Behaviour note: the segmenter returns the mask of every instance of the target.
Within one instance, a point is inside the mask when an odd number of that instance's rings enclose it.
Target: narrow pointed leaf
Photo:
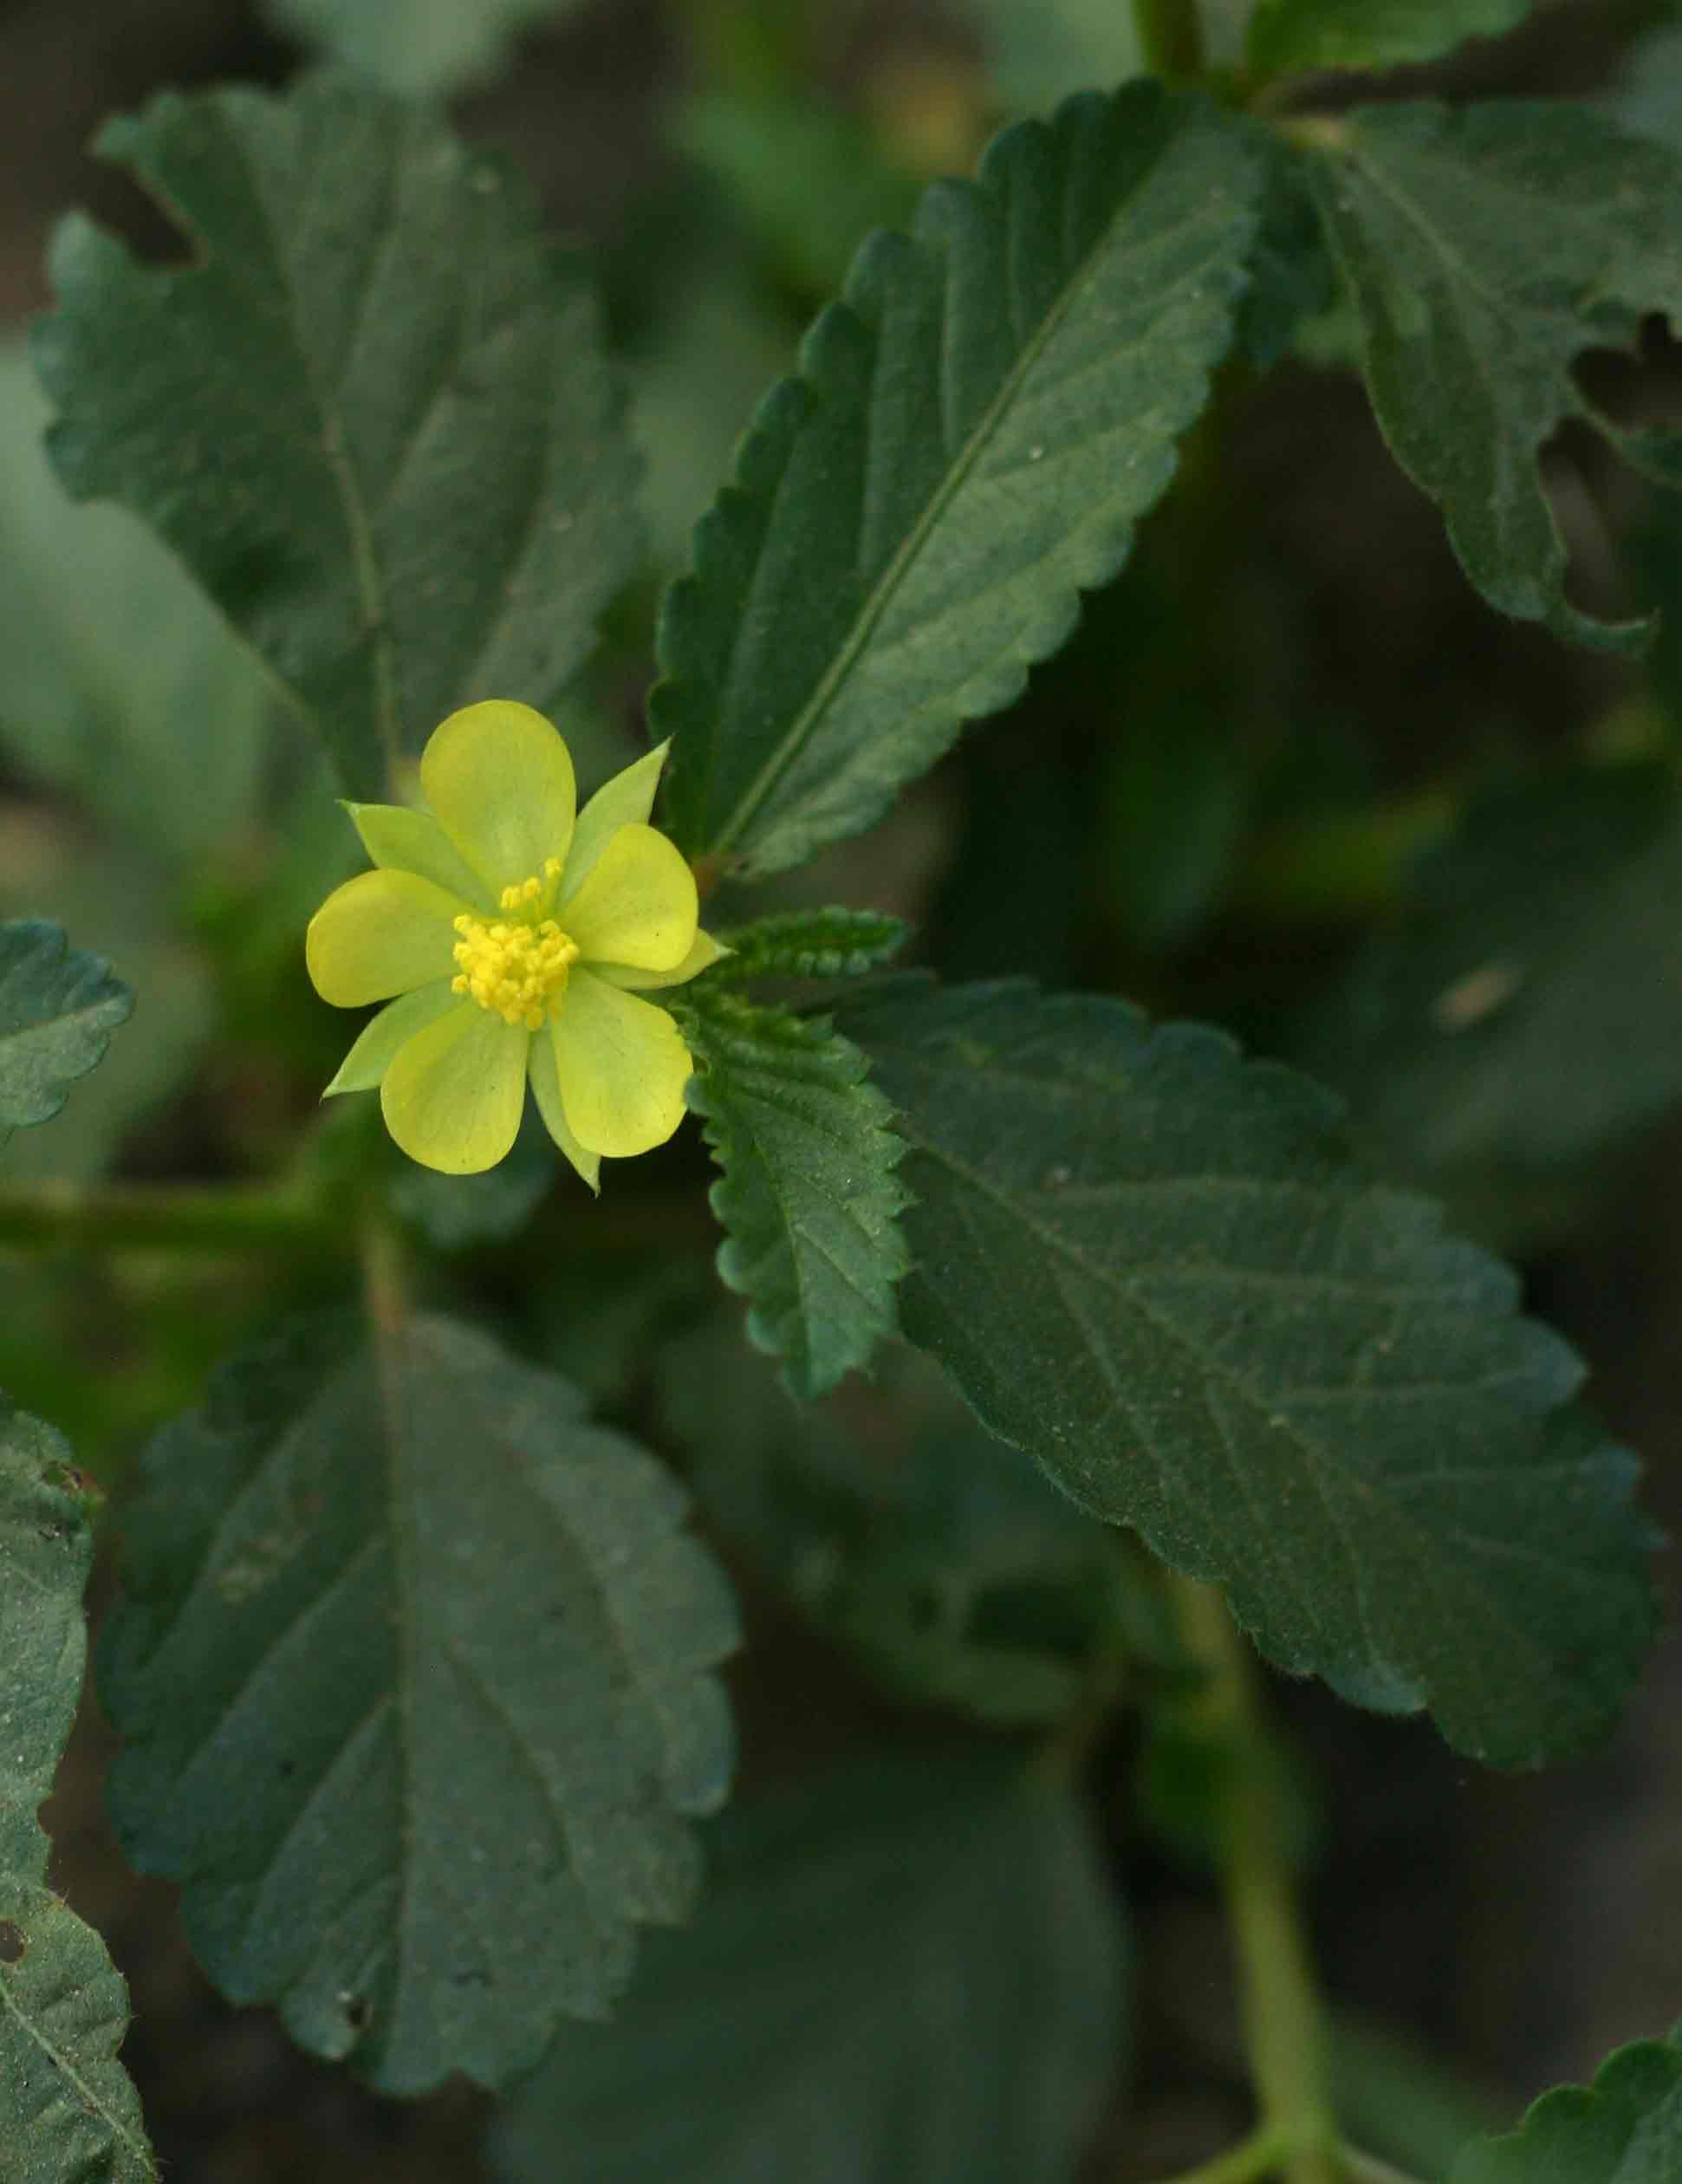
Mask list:
[[[61,478],[75,496],[121,500],[156,529],[318,725],[349,794],[378,801],[394,757],[414,751],[454,705],[492,694],[548,706],[591,647],[595,615],[631,568],[639,538],[631,505],[635,478],[588,293],[546,243],[523,188],[461,145],[428,110],[404,106],[349,78],[328,76],[276,97],[243,89],[160,96],[140,114],[108,123],[99,146],[152,192],[192,237],[193,263],[162,270],[140,266],[121,244],[77,215],[60,226],[50,257],[59,308],[36,328],[36,362],[61,412],[49,444]]]
[[[72,1727],[80,1696],[86,1643],[82,1598],[92,1544],[63,1439],[51,1428],[18,1412],[0,1394],[0,2172],[10,2184],[150,2184],[156,2174],[133,2087],[115,2058],[129,2018],[127,1990],[99,1939],[48,1886],[49,1841],[37,1819]]]
[[[130,1015],[133,997],[100,958],[68,947],[63,929],[45,920],[0,920],[0,1145],[16,1127],[40,1124],[61,1111],[72,1084],[95,1068],[105,1054],[112,1032]]]
[[[1659,440],[1621,432],[1578,388],[1572,368],[1587,349],[1635,348],[1646,315],[1673,309],[1682,277],[1682,160],[1659,145],[1627,136],[1587,107],[1512,101],[1453,110],[1430,103],[1384,105],[1305,125],[1311,184],[1359,320],[1364,374],[1377,419],[1398,462],[1443,511],[1451,544],[1471,581],[1494,607],[1591,646],[1626,650],[1644,640],[1648,624],[1601,622],[1570,604],[1562,588],[1568,556],[1539,472],[1542,445],[1566,420],[1581,419],[1612,439],[1624,455],[1663,474],[1675,466]]]
[[[273,2000],[303,2046],[353,2061],[381,2089],[415,2094],[457,2070],[493,2086],[535,2064],[562,2014],[604,2015],[629,1974],[637,1926],[686,1916],[698,1875],[697,1848],[684,1819],[722,1801],[731,1760],[729,1713],[712,1670],[735,1643],[734,1614],[724,1580],[681,1527],[685,1499],[654,1460],[620,1434],[589,1425],[569,1383],[518,1364],[483,1336],[441,1320],[414,1319],[364,1345],[353,1322],[308,1321],[223,1370],[206,1405],[158,1436],[127,1527],[127,1602],[107,1627],[101,1673],[107,1708],[127,1741],[111,1779],[113,1817],[137,1865],[184,1881],[188,1927],[209,1973],[234,2001]]]
[[[840,301],[819,318],[803,346],[799,373],[771,393],[739,452],[736,477],[697,530],[694,572],[672,588],[662,618],[654,732],[672,738],[667,810],[685,850],[769,872],[801,862],[824,843],[866,827],[950,745],[964,721],[1003,706],[1075,626],[1080,591],[1112,575],[1173,471],[1175,441],[1204,406],[1210,373],[1226,350],[1253,224],[1254,163],[1239,133],[1202,101],[1146,84],[1070,101],[1050,123],[1023,123],[991,146],[976,184],[940,183],[925,195],[911,235],[878,234],[860,251]]]
[[[1591,2088],[1561,2087],[1537,2099],[1514,2133],[1475,2140],[1460,2152],[1449,2174],[1449,2184],[1672,2184],[1682,2168],[1682,2027],[1667,2040],[1635,2042],[1619,2049],[1603,2064]]]
[[[543,2067],[503,2108],[492,2142],[492,2174],[510,2184],[1073,2184],[1124,2046],[1121,1933],[1084,1816],[1065,1793],[1024,1779],[1016,1754],[938,1752],[853,1762],[731,1815],[720,1832],[713,1886],[692,1929],[650,1942],[647,1964],[612,2027],[568,2029]]]
[[[1268,73],[1339,69],[1369,70],[1427,62],[1447,54],[1471,37],[1497,37],[1516,27],[1531,10],[1536,0],[1257,0],[1247,31],[1247,55],[1251,68]]]
[[[757,1345],[783,1360],[788,1385],[802,1398],[819,1394],[867,1361],[877,1341],[895,1329],[893,1290],[907,1263],[897,1219],[906,1197],[893,1173],[905,1147],[890,1126],[889,1104],[867,1080],[866,1058],[823,1017],[800,1017],[782,1008],[754,1005],[727,991],[701,987],[681,1007],[680,1020],[698,1066],[688,1095],[724,1174],[713,1186],[711,1203],[729,1233],[718,1256],[724,1282],[751,1299],[749,1330]]]
[[[907,1335],[938,1356],[991,1429],[1036,1456],[1062,1486],[1100,1517],[1133,1524],[1166,1562],[1224,1586],[1241,1622],[1279,1667],[1322,1675],[1347,1696],[1389,1711],[1428,1706],[1457,1747],[1498,1765],[1534,1765],[1577,1751],[1604,1731],[1640,1666],[1653,1628],[1649,1530],[1629,1505],[1634,1464],[1571,1405],[1582,1369],[1564,1342],[1517,1312],[1516,1279],[1487,1253],[1443,1235],[1432,1206],[1369,1182],[1352,1162],[1338,1103],[1278,1065],[1244,1063],[1224,1037],[1198,1025],[1151,1030],[1127,1004],[1010,985],[891,995],[847,1012],[912,1148],[905,1166],[913,1267],[901,1299]]]
[[[911,930],[903,920],[886,913],[866,910],[833,908],[780,912],[718,936],[732,952],[711,972],[711,985],[767,977],[828,978],[857,977],[888,961],[904,944]]]

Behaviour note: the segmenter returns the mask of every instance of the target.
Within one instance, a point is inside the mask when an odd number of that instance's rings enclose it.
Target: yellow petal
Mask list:
[[[547,858],[566,859],[573,832],[575,804],[575,773],[565,744],[552,725],[532,708],[512,701],[493,700],[471,705],[449,716],[432,735],[420,761],[421,782],[428,804],[451,842],[494,893],[542,872]]]
[[[659,777],[669,747],[669,739],[605,783],[587,803],[578,817],[562,879],[557,906],[564,909],[592,872],[608,841],[621,827],[648,822]]]
[[[336,889],[311,920],[306,936],[306,965],[318,993],[334,1006],[359,1006],[390,998],[453,974],[454,919],[470,906],[428,881],[408,873],[381,869],[359,874]]]
[[[441,979],[389,1002],[366,1026],[321,1096],[376,1089],[399,1049],[410,1037],[451,1010],[464,1005],[462,998],[453,992],[451,980]]]
[[[452,845],[432,815],[402,806],[346,802],[345,806],[374,866],[406,871],[432,881],[476,909],[491,908],[495,897]]]
[[[523,1106],[529,1032],[467,1001],[411,1037],[399,1050],[386,1070],[381,1088],[381,1105],[386,1125],[399,1147],[419,1163],[447,1173],[474,1173],[492,1167],[506,1155],[515,1141]]]
[[[593,963],[591,966],[596,976],[623,990],[633,991],[669,988],[685,983],[734,952],[698,928],[694,943],[680,963],[674,969],[655,972],[614,963]]]
[[[672,842],[648,826],[634,824],[620,828],[603,849],[586,882],[566,908],[563,927],[587,961],[598,960],[668,972],[680,964],[695,941],[698,906],[694,874]]]
[[[590,1151],[611,1157],[625,1157],[647,1151],[672,1136],[685,1115],[684,1090],[693,1064],[668,1012],[601,981],[581,967],[574,972],[564,1003],[548,1027],[567,1123],[580,1143]]]
[[[542,1035],[531,1038],[528,1066],[529,1082],[542,1120],[559,1149],[593,1192],[599,1193],[600,1155],[584,1150],[568,1124],[561,1096],[551,1039]]]

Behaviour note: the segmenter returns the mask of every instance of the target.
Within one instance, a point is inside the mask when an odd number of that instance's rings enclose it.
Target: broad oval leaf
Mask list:
[[[936,1752],[852,1762],[731,1815],[718,1834],[714,1882],[692,1929],[651,1940],[644,1969],[612,2027],[568,2029],[542,2068],[502,2110],[492,2142],[493,2174],[511,2184],[1072,2184],[1122,2052],[1122,1932],[1082,1813],[1067,1795],[1023,1778],[1016,1755]]]
[[[1309,177],[1358,318],[1364,375],[1377,419],[1399,464],[1443,511],[1451,544],[1468,575],[1493,607],[1589,645],[1626,650],[1646,640],[1648,622],[1603,623],[1569,604],[1562,588],[1568,557],[1538,469],[1542,445],[1566,419],[1581,419],[1665,483],[1677,483],[1682,460],[1665,436],[1621,431],[1576,385],[1573,367],[1586,350],[1636,347],[1645,315],[1672,309],[1682,277],[1682,159],[1656,144],[1627,136],[1587,107],[1513,101],[1451,109],[1431,103],[1390,103],[1296,125],[1309,150]]]
[[[383,2090],[414,2094],[457,2070],[490,2085],[532,2066],[563,2012],[603,2015],[630,1973],[636,1924],[685,1916],[698,1881],[698,1849],[682,1817],[713,1810],[724,1796],[732,1750],[728,1711],[713,1669],[736,1642],[734,1610],[720,1573],[681,1527],[685,1497],[653,1459],[620,1434],[590,1425],[568,1383],[518,1363],[483,1335],[439,1319],[415,1318],[363,1344],[352,1321],[305,1321],[221,1372],[205,1407],[165,1429],[152,1446],[127,1532],[128,1599],[106,1629],[101,1693],[126,1744],[111,1778],[114,1821],[136,1864],[185,1881],[188,1926],[208,1972],[232,2000],[276,2000],[295,2038],[317,2053],[349,2057]]]
[[[156,2174],[133,2087],[116,2058],[128,2020],[127,1991],[99,1938],[48,1885],[49,1842],[37,1820],[73,1724],[80,1695],[86,1644],[81,1599],[91,1555],[90,1537],[62,1437],[0,1397],[0,2173],[12,2184],[151,2184]]]
[[[50,256],[59,308],[34,329],[36,363],[61,413],[49,441],[60,477],[76,497],[118,498],[157,530],[318,725],[351,796],[386,796],[390,768],[457,705],[492,694],[549,706],[593,644],[594,616],[632,568],[640,536],[632,507],[635,475],[589,296],[543,238],[523,188],[457,141],[433,114],[386,99],[355,80],[328,75],[277,97],[242,89],[159,96],[143,114],[107,123],[98,148],[130,168],[192,236],[195,262],[167,270],[141,267],[122,244],[78,215],[61,224]]]
[[[1460,2152],[1450,2172],[1449,2184],[1674,2184],[1682,2155],[1682,2026],[1668,2040],[1634,2042],[1616,2051],[1600,2069],[1592,2088],[1559,2087],[1536,2101],[1515,2133],[1474,2140]]]
[[[1531,10],[1536,0],[1257,0],[1247,29],[1247,57],[1252,68],[1271,74],[1297,71],[1380,69],[1435,61],[1472,37],[1496,37],[1515,28]]]
[[[105,1054],[112,1032],[129,1017],[133,998],[101,959],[68,947],[63,930],[49,920],[0,920],[0,1145],[16,1127],[40,1124],[63,1108],[70,1085],[95,1068]]]
[[[783,1008],[753,1004],[728,991],[705,985],[691,991],[678,1013],[698,1066],[687,1095],[724,1173],[710,1198],[728,1234],[717,1259],[723,1280],[751,1299],[749,1329],[757,1345],[783,1360],[789,1387],[804,1399],[823,1393],[850,1370],[866,1365],[878,1340],[896,1329],[893,1291],[907,1262],[897,1219],[906,1198],[893,1173],[905,1147],[890,1127],[889,1104],[868,1081],[866,1058],[823,1017],[797,1017]]]
[[[659,640],[664,677],[650,700],[657,735],[674,738],[666,788],[673,832],[687,852],[768,873],[801,862],[824,843],[866,827],[949,746],[964,720],[1003,706],[1074,627],[1081,589],[1111,576],[1174,469],[1174,441],[1203,408],[1210,373],[1227,348],[1254,222],[1255,165],[1242,136],[1202,101],[1140,83],[1108,98],[1088,94],[1001,136],[984,158],[977,183],[941,183],[925,194],[911,235],[878,234],[856,258],[841,299],[818,319],[802,347],[800,372],[772,391],[739,450],[735,478],[696,531],[694,569],[667,593]]]
[[[1064,1489],[1101,1517],[1130,1524],[1172,1566],[1224,1585],[1239,1620],[1277,1666],[1322,1675],[1350,1698],[1391,1711],[1428,1706],[1452,1744],[1497,1765],[1535,1765],[1578,1750],[1604,1730],[1637,1671],[1653,1632],[1649,1530],[1628,1505],[1635,1464],[1569,1406],[1582,1369],[1564,1342],[1517,1313],[1517,1282],[1497,1260],[1441,1232],[1435,1207],[1369,1182],[1352,1164],[1338,1103],[1308,1081],[1275,1064],[1245,1064],[1229,1039],[1202,1026],[1149,1027],[1127,1004],[1006,985],[888,996],[847,1012],[913,1148],[906,1163],[913,1270],[901,1292],[906,1334],[944,1362],[988,1426],[1036,1456]]]

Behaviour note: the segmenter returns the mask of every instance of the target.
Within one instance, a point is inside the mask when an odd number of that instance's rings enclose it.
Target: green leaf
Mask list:
[[[893,1173],[905,1147],[891,1128],[889,1104],[867,1080],[865,1057],[825,1019],[748,1003],[732,993],[692,988],[678,1017],[698,1066],[688,1095],[724,1175],[711,1188],[710,1202],[728,1234],[717,1256],[720,1276],[731,1288],[750,1297],[749,1331],[757,1346],[782,1359],[790,1391],[809,1401],[867,1362],[878,1339],[896,1330],[893,1290],[907,1263],[896,1218],[906,1200]]]
[[[1471,809],[1458,833],[1415,868],[1394,917],[1354,962],[1344,984],[1320,1011],[1302,1057],[1347,1090],[1361,1118],[1406,1170],[1444,1183],[1543,1171],[1592,1158],[1682,1099],[1682,994],[1675,974],[1674,937],[1682,928],[1682,796],[1667,765],[1576,765],[1487,796]]]
[[[0,1394],[0,1717],[6,1727],[0,1743],[0,2168],[10,2184],[148,2184],[156,2175],[133,2087],[115,2057],[129,2018],[127,1989],[99,1939],[48,1886],[49,1842],[37,1820],[75,1717],[87,1642],[81,1601],[93,1550],[66,1443],[53,1429],[20,1413]]]
[[[1536,0],[1258,0],[1248,25],[1247,55],[1251,68],[1269,74],[1332,69],[1380,69],[1433,61],[1473,37],[1497,37],[1519,24],[1531,10]]]
[[[1006,985],[890,995],[847,1012],[909,1140],[906,1332],[943,1362],[988,1427],[1039,1459],[1059,1485],[1100,1517],[1134,1525],[1164,1561],[1224,1587],[1240,1621],[1281,1668],[1320,1674],[1347,1696],[1389,1711],[1429,1706],[1451,1743],[1497,1765],[1535,1765],[1579,1750],[1604,1730],[1638,1669],[1653,1630],[1648,1530],[1628,1505],[1635,1464],[1569,1406],[1582,1369],[1564,1342],[1516,1312],[1517,1282],[1497,1260],[1441,1233],[1434,1207],[1367,1181],[1350,1161],[1340,1110],[1328,1094],[1276,1064],[1245,1064],[1225,1037],[1198,1025],[1152,1030],[1124,1003]]]
[[[718,1807],[731,1763],[729,1712],[712,1671],[737,1639],[732,1604],[717,1568],[680,1530],[685,1500],[671,1477],[625,1437],[588,1424],[568,1383],[518,1363],[482,1335],[442,1320],[414,1318],[364,1344],[350,1321],[306,1320],[223,1370],[204,1409],[165,1429],[152,1446],[127,1530],[128,1599],[106,1629],[101,1687],[125,1745],[110,1782],[114,1821],[136,1865],[185,1882],[188,1927],[210,1975],[233,2001],[274,2000],[301,2044],[354,2063],[382,2090],[416,2094],[457,2070],[493,2086],[535,2064],[563,2012],[603,2015],[630,1973],[636,1925],[685,1916],[698,1881],[698,1849],[681,1817]]]
[[[770,976],[815,978],[858,977],[889,960],[904,944],[911,929],[903,920],[882,912],[838,908],[796,909],[773,914],[716,936],[733,952],[711,972],[712,984]]]
[[[503,2109],[492,2142],[492,2173],[503,2184],[1072,2184],[1122,2053],[1121,1933],[1084,1816],[1067,1796],[1024,1779],[1010,1755],[926,1752],[835,1769],[729,1817],[718,1840],[716,1882],[692,1930],[650,1942],[645,1970],[613,2027],[569,2029],[542,2070]]]
[[[352,796],[388,795],[387,771],[456,705],[491,693],[549,706],[591,646],[594,617],[633,566],[634,462],[621,432],[590,296],[545,244],[523,188],[458,143],[436,118],[341,78],[325,78],[277,98],[242,89],[159,96],[141,115],[108,123],[98,148],[129,167],[192,235],[197,256],[187,267],[150,269],[79,215],[60,226],[50,256],[60,308],[36,328],[36,361],[62,413],[49,444],[61,478],[77,497],[114,497],[136,510],[162,536],[317,724]]]
[[[694,570],[668,592],[660,627],[661,682],[650,700],[657,735],[674,737],[667,783],[672,829],[686,852],[772,873],[880,817],[898,789],[945,752],[965,719],[999,709],[1074,627],[1081,589],[1109,577],[1124,560],[1134,524],[1170,481],[1175,439],[1204,406],[1210,372],[1226,349],[1252,226],[1253,166],[1241,137],[1202,101],[1141,83],[1114,96],[1073,99],[1053,120],[1009,130],[985,155],[977,184],[938,184],[924,196],[912,234],[874,236],[802,346],[800,372],[771,393],[739,451],[735,478],[697,530]]]
[[[576,0],[265,0],[265,10],[279,29],[307,39],[328,55],[349,64],[395,94],[438,97],[466,88],[493,76],[506,61],[514,41],[528,25],[568,13]]]
[[[766,1364],[714,1315],[662,1346],[656,1368],[661,1419],[710,1517],[768,1580],[880,1683],[898,1694],[954,1708],[989,1724],[1023,1726],[1062,1720],[1090,1699],[1094,1658],[1124,1651],[1159,1667],[1172,1634],[1143,1583],[1120,1535],[1095,1524],[977,1423],[926,1358],[898,1344],[882,1353],[873,1386],[855,1383],[831,1401],[796,1409]]]
[[[64,1105],[70,1085],[93,1070],[105,1055],[112,1033],[130,1014],[133,998],[101,959],[68,947],[63,929],[47,920],[26,919],[0,920],[0,1145],[15,1128],[39,1124],[55,1115]]]
[[[0,350],[0,556],[7,573],[0,592],[0,745],[33,780],[72,796],[137,855],[172,868],[200,870],[206,855],[239,846],[257,809],[276,698],[261,668],[172,556],[126,510],[75,506],[51,471],[41,439],[50,413],[21,346]]]
[[[1673,2184],[1682,2147],[1682,2041],[1674,2032],[1669,2040],[1635,2042],[1617,2050],[1602,2066],[1592,2088],[1566,2087],[1549,2091],[1532,2105],[1516,2132],[1477,2140],[1463,2148],[1450,2172],[1449,2184]]]
[[[1146,65],[1132,9],[1110,0],[959,0],[959,11],[975,20],[986,43],[990,74],[999,96],[1007,104],[1027,109],[1049,106],[1085,86],[1118,84],[1140,73]]]
[[[1576,385],[1572,367],[1587,349],[1635,348],[1645,315],[1671,307],[1682,276],[1682,234],[1676,221],[1682,162],[1658,145],[1626,136],[1586,107],[1511,101],[1451,110],[1434,104],[1390,104],[1298,126],[1312,146],[1309,176],[1361,324],[1363,374],[1377,418],[1396,460],[1444,512],[1451,544],[1474,585],[1498,609],[1593,646],[1627,650],[1645,640],[1647,623],[1603,623],[1572,607],[1563,592],[1567,553],[1541,480],[1541,446],[1568,419],[1584,421],[1662,478],[1673,478],[1677,461],[1660,438],[1623,432]]]

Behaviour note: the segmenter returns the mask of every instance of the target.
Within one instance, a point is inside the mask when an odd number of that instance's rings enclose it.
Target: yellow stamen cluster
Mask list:
[[[515,915],[508,920],[487,920],[465,913],[456,918],[453,928],[462,936],[451,952],[461,970],[452,981],[452,991],[467,995],[510,1024],[537,1031],[565,991],[570,968],[581,951],[551,918],[542,915],[553,899],[561,868],[558,860],[549,859],[542,878],[532,877],[501,891],[500,907]]]

